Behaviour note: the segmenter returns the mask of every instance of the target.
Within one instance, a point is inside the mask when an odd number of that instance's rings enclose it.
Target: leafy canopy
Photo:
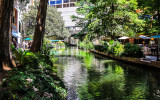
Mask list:
[[[69,36],[69,32],[65,27],[63,19],[60,12],[59,12],[53,7],[48,7],[47,12],[45,30],[45,32],[47,35],[48,36],[54,36],[67,37]],[[29,36],[33,35],[34,31],[34,27],[36,24],[36,19],[38,8],[37,10],[38,6],[36,4],[35,6],[31,6],[29,11],[27,13],[23,13],[23,20],[25,27],[25,32],[27,36]]]

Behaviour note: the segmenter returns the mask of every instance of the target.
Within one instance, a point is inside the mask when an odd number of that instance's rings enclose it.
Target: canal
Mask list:
[[[134,66],[120,62],[115,61],[110,59],[104,58],[94,54],[81,50],[76,47],[71,47],[67,48],[63,48],[57,49],[52,52],[55,56],[57,59],[55,63],[55,67],[56,65],[58,69],[58,75],[63,81],[66,87],[68,93],[67,100],[160,100],[160,70],[155,69],[151,69],[144,66],[142,67],[138,66]]]

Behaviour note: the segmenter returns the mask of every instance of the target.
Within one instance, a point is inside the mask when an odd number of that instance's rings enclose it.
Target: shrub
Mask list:
[[[83,42],[79,42],[78,46],[82,49],[85,49],[85,43]]]
[[[108,49],[108,53],[111,54],[115,55],[116,56],[121,56],[122,55],[124,51],[124,47],[120,42],[116,41],[110,41],[109,44]]]
[[[95,45],[95,50],[97,50],[101,52],[107,52],[108,50],[108,45],[104,46],[105,45]]]
[[[82,41],[84,42],[79,42],[78,46],[82,49],[89,50],[90,49],[94,49],[94,46],[92,42],[86,42]]]
[[[65,44],[64,42],[60,41],[57,42],[57,43],[62,46],[66,45]]]
[[[15,51],[18,53],[22,55],[23,60],[21,68],[13,68],[13,70],[9,72],[7,78],[3,80],[3,82],[2,86],[5,90],[4,92],[3,90],[2,98],[0,98],[0,99],[5,100],[28,100],[39,100],[43,99],[44,100],[48,99],[59,100],[64,100],[67,94],[65,88],[64,90],[64,85],[63,83],[56,74],[56,71],[53,65],[54,58],[51,58],[51,57],[42,53],[33,53],[28,51],[25,54],[21,52],[23,51]]]
[[[125,51],[124,52],[124,56],[133,57],[140,58],[144,56],[144,55],[139,46],[137,45],[133,45],[129,43],[127,43],[124,47]]]
[[[47,42],[44,42],[43,45],[41,52],[42,50],[42,54],[49,56],[50,52],[50,44],[49,46]]]

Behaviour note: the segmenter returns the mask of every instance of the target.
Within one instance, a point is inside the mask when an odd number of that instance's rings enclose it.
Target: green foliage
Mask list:
[[[108,50],[108,45],[107,44],[105,45],[95,45],[95,50],[97,50],[101,52],[107,52]]]
[[[153,35],[151,34],[158,35],[156,34],[160,33],[159,28],[160,30],[160,1],[158,0],[145,0],[145,3],[144,0],[137,0],[139,8],[144,10],[143,11],[141,18],[145,20],[145,24],[143,32],[144,30],[145,34],[149,35]],[[150,15],[150,17],[146,17],[146,15]]]
[[[140,58],[144,56],[143,52],[141,51],[140,47],[137,46],[139,45],[133,45],[129,43],[127,43],[124,47],[125,51],[124,52],[124,56],[133,57]]]
[[[83,59],[84,63],[84,66],[88,68],[88,69],[92,67],[92,63],[94,56],[88,53],[86,53]]]
[[[97,36],[109,36],[113,39],[115,39],[115,36],[125,35],[130,36],[134,36],[136,32],[140,31],[143,27],[141,26],[144,26],[144,20],[138,19],[139,14],[137,13],[136,12],[137,8],[138,8],[137,4],[138,4],[136,0],[95,0],[81,0],[77,5],[80,7],[77,9],[77,13],[81,15],[83,15],[83,17],[73,16],[73,20],[78,20],[77,23],[77,24],[83,28],[82,31],[85,35],[86,33],[89,34],[89,35],[94,37]]]
[[[50,47],[52,47],[52,43],[49,39],[45,37],[44,40],[42,50],[41,49],[42,54],[47,55],[45,56],[50,56]]]
[[[94,46],[92,42],[87,42],[81,41],[83,42],[79,42],[78,46],[83,49],[87,50],[92,49],[94,49]]]
[[[48,36],[52,36],[54,35],[62,37],[67,37],[69,36],[69,32],[65,27],[63,19],[60,12],[58,12],[56,8],[52,7],[48,7],[47,10],[46,21],[45,28],[45,32],[47,35]],[[31,6],[29,11],[26,13],[27,12],[23,13],[23,21],[25,26],[25,30],[26,32],[24,33],[28,33],[25,35],[31,36],[29,35],[33,35],[35,29],[34,27],[36,24],[36,18],[38,10],[37,7],[38,9],[38,3],[35,3],[35,6]]]
[[[121,56],[122,55],[124,51],[124,47],[120,42],[116,41],[112,42],[114,41],[110,41],[110,43],[108,47],[108,53],[111,54],[115,55],[116,56]]]
[[[66,45],[65,44],[64,42],[60,41],[59,41],[56,43],[62,46]]]
[[[23,65],[28,54],[28,51],[24,51],[26,50],[22,51],[22,49],[17,50],[14,46],[12,46],[12,50],[14,55],[15,55],[16,59],[19,63],[21,65]],[[30,52],[30,54],[31,54],[31,53]]]
[[[88,75],[89,81],[84,84],[83,85],[79,87],[78,91],[80,99],[85,100],[86,97],[87,99],[88,100],[111,100],[116,99],[116,100],[120,99],[123,100],[122,94],[123,96],[124,94],[124,90],[125,82],[124,71],[120,66],[115,64],[112,62],[113,63],[108,63],[108,66],[106,66],[106,70],[104,76],[103,76],[97,71],[92,69],[88,70]]]
[[[7,90],[3,91],[2,98],[0,99],[7,100],[13,99],[18,100],[18,99],[23,100],[42,100],[40,99],[46,100],[51,99],[51,98],[55,100],[64,100],[67,94],[65,88],[64,90],[64,85],[62,81],[60,80],[56,74],[56,70],[53,66],[53,64],[55,60],[56,59],[51,56],[49,56],[43,53],[34,53],[27,51],[29,52],[22,53],[22,51],[15,51],[17,52],[23,57],[22,64],[21,68],[13,68],[13,70],[9,72],[8,73],[8,77],[5,79],[3,81],[2,87],[6,89]]]

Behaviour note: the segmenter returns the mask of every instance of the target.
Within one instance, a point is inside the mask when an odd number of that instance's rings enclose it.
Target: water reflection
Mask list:
[[[68,48],[61,50],[57,50],[55,54],[54,50],[53,52],[58,59],[55,64],[58,64],[58,74],[62,79],[63,80],[68,91],[68,95],[67,100],[160,100],[160,74],[159,70],[138,67],[114,61],[115,60],[105,59],[101,57],[98,57],[90,53],[84,51],[77,48]]]

